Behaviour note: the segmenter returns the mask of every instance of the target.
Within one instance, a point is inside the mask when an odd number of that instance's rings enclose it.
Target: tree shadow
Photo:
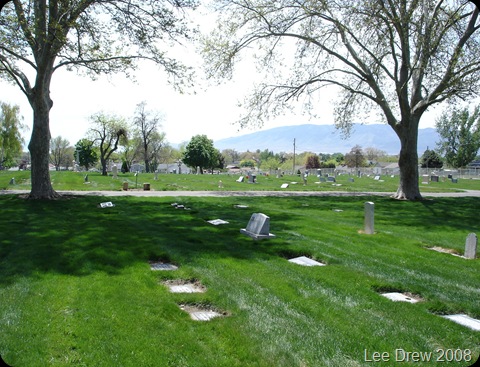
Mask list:
[[[160,259],[193,265],[206,259],[226,258],[251,259],[275,254],[276,248],[282,245],[282,240],[255,241],[240,234],[239,229],[247,225],[251,212],[234,210],[231,206],[219,206],[219,200],[201,201],[189,210],[173,208],[167,198],[147,200],[131,198],[73,197],[52,201],[30,201],[11,196],[1,197],[0,228],[2,235],[0,242],[0,284],[9,285],[19,277],[34,277],[46,273],[53,273],[83,276],[99,271],[114,275],[126,268],[140,262],[145,263]],[[206,218],[215,219],[223,216],[228,218],[229,224],[225,226],[214,226],[206,222]],[[114,200],[115,207],[98,208],[99,202]],[[277,221],[285,223],[287,219],[278,217]]]

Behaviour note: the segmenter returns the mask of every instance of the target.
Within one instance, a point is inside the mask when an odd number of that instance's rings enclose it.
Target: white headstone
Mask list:
[[[465,248],[464,257],[470,259],[475,259],[476,257],[478,240],[476,235],[475,233],[471,233],[467,236]]]
[[[289,184],[287,183],[285,183],[281,185],[282,190],[283,189],[288,188]]]
[[[240,176],[236,181],[237,182],[243,182],[244,180],[244,176]]]
[[[368,234],[374,234],[374,203],[372,202],[365,202],[364,206],[365,216],[365,233]]]
[[[274,237],[276,236],[270,233],[269,232],[269,228],[270,218],[262,213],[253,213],[250,219],[246,229],[241,229],[239,233],[245,234],[251,237],[256,240],[258,239],[262,239]]]
[[[116,179],[118,178],[118,169],[116,165],[114,165],[113,164],[112,169],[113,178]]]

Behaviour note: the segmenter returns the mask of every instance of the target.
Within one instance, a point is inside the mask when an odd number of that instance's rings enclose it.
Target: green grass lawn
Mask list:
[[[103,176],[99,173],[93,172],[88,173],[88,183],[85,183],[85,172],[51,171],[52,184],[55,190],[73,190],[82,191],[91,190],[98,191],[111,190],[115,191],[122,190],[123,182],[128,182],[129,189],[143,190],[143,183],[150,183],[151,190],[162,191],[193,191],[197,190],[218,191],[334,191],[361,192],[394,192],[398,189],[399,177],[381,176],[381,180],[374,180],[374,176],[357,177],[346,175],[337,176],[335,185],[329,182],[322,182],[314,175],[308,176],[307,185],[303,184],[302,178],[298,176],[286,176],[279,178],[272,176],[257,176],[257,184],[248,184],[246,178],[244,183],[235,182],[240,176],[227,174],[215,175],[194,175],[158,174],[158,180],[154,180],[155,175],[150,173],[141,173],[136,177],[133,173],[119,174],[118,179],[114,179],[110,176]],[[457,183],[453,183],[449,180],[442,182],[431,182],[427,185],[420,184],[421,192],[452,192],[467,189],[480,190],[480,179],[459,179]],[[30,189],[30,171],[0,171],[0,189]],[[281,184],[288,183],[289,187],[281,190]],[[11,178],[15,178],[15,185],[9,185]],[[222,181],[223,188],[219,188],[219,181]],[[354,182],[350,182],[350,178],[354,178]]]
[[[207,198],[177,197],[155,198],[118,197],[71,197],[53,201],[31,201],[7,194],[0,197],[0,355],[12,366],[267,366],[470,366],[480,353],[480,333],[442,318],[441,314],[462,313],[480,319],[480,263],[427,249],[433,246],[448,248],[462,254],[467,233],[478,232],[478,211],[480,198],[445,198],[415,202],[402,202],[383,197]],[[264,213],[271,217],[270,230],[277,238],[257,242],[239,233],[255,211]],[[207,322],[194,321],[178,307],[182,304],[203,305],[222,312],[226,315]],[[163,281],[177,279],[200,281],[207,289],[206,293],[178,294],[169,292]],[[362,234],[364,201],[375,201],[375,235]],[[393,302],[379,295],[381,291],[410,292],[424,299],[418,303]],[[395,361],[395,351],[400,349],[410,352],[432,353],[430,362]],[[304,267],[287,262],[288,258],[302,255],[327,263],[325,267]],[[169,261],[179,266],[177,271],[150,271],[149,260]],[[390,361],[370,362],[374,352],[389,353]],[[205,221],[219,218],[229,221],[226,225],[214,226]],[[437,361],[443,351],[448,360],[455,351],[458,361]],[[103,201],[113,201],[114,207],[101,209],[96,206]],[[170,206],[174,201],[183,204],[192,210],[180,210]],[[249,205],[246,209],[234,208],[235,204]]]

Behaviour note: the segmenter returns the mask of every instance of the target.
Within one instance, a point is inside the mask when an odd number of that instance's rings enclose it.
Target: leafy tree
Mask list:
[[[306,156],[306,164],[305,162],[306,169],[313,169],[320,168],[320,163],[319,156],[315,154]]]
[[[280,165],[280,161],[277,157],[273,156],[271,156],[266,159],[267,160],[262,161],[262,165],[261,167],[262,169],[271,171],[276,170],[278,169]]]
[[[480,148],[480,106],[477,106],[471,115],[467,107],[461,110],[455,108],[450,113],[446,112],[442,114],[436,122],[436,128],[442,140],[438,143],[438,149],[445,157],[447,164],[455,168],[464,167],[474,160]]]
[[[136,128],[135,134],[139,137],[140,147],[142,152],[142,156],[145,164],[145,168],[147,173],[152,171],[152,166],[155,167],[158,165],[158,154],[163,144],[165,138],[165,134],[158,131],[162,117],[158,113],[152,115],[152,112],[146,110],[146,102],[141,102],[137,107],[133,123]]]
[[[366,163],[365,156],[362,149],[359,145],[357,145],[352,148],[350,152],[345,155],[345,164],[349,167],[362,167],[366,166]]]
[[[233,149],[224,149],[222,152],[222,154],[225,158],[225,163],[228,164],[233,164],[233,163],[238,161],[239,159],[239,153]]]
[[[252,159],[245,159],[240,161],[240,166],[243,167],[251,167],[251,168],[255,167],[255,161]]]
[[[67,168],[69,164],[72,160],[72,151],[69,141],[59,136],[51,140],[50,149],[51,150],[50,157],[50,161],[55,167],[57,171],[63,166]]]
[[[55,71],[61,68],[82,70],[88,75],[94,77],[99,74],[109,74],[119,72],[129,76],[128,71],[136,68],[138,60],[151,60],[164,68],[178,87],[188,80],[189,70],[157,47],[161,45],[168,49],[172,44],[189,35],[189,30],[184,19],[185,13],[178,10],[195,7],[196,0],[113,0],[109,1],[101,0],[32,0],[28,1],[14,0],[5,5],[0,15],[0,77],[16,84],[26,96],[33,110],[33,129],[29,146],[32,162],[30,198],[53,198],[59,195],[52,188],[48,169],[50,132],[49,127],[49,116],[53,103],[50,97],[50,85]]]
[[[92,166],[96,164],[98,160],[98,156],[93,146],[93,142],[85,138],[78,141],[75,146],[75,160],[78,156],[78,164],[84,167],[88,171]]]
[[[367,147],[366,149],[365,147],[365,154],[366,158],[369,162],[378,161],[381,159],[382,159],[387,156],[386,152],[376,148],[371,147]]]
[[[17,165],[17,159],[21,154],[24,141],[21,135],[21,131],[24,127],[21,121],[22,118],[19,115],[19,107],[10,105],[2,102],[0,105],[0,170],[4,167],[8,168]]]
[[[201,174],[203,174],[203,169],[212,166],[212,164],[215,164],[216,154],[216,150],[213,144],[213,140],[209,139],[206,135],[195,135],[190,141],[185,148],[182,160],[185,164],[193,168],[200,167]]]
[[[335,109],[335,124],[348,133],[352,123],[370,118],[374,109],[396,133],[400,141],[401,148],[399,156],[400,182],[395,198],[414,200],[420,199],[417,148],[419,122],[427,109],[446,100],[465,99],[477,95],[480,85],[480,62],[479,11],[473,2],[461,0],[442,1],[434,0],[320,0],[316,1],[302,0],[217,0],[221,14],[217,30],[203,42],[208,75],[224,78],[231,77],[236,59],[253,48],[259,51],[254,54],[267,72],[255,89],[251,98],[244,103],[246,114],[239,122],[242,126],[282,113],[283,109],[303,97],[307,108],[313,109],[315,99],[324,86],[334,86],[340,90],[340,100]],[[291,60],[283,49],[284,45],[298,48]]]
[[[91,126],[88,132],[94,145],[98,147],[100,154],[100,160],[102,168],[102,175],[107,176],[107,163],[113,152],[117,150],[122,138],[125,141],[127,137],[127,129],[125,121],[119,117],[107,115],[103,113],[96,113],[90,117]]]
[[[443,163],[441,157],[433,150],[431,150],[427,149],[424,153],[422,157],[421,166],[423,168],[441,168],[443,167]]]

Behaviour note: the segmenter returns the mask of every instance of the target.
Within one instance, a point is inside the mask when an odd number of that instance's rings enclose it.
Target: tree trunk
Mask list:
[[[35,93],[30,100],[33,111],[33,126],[31,138],[28,147],[31,157],[31,192],[28,198],[35,199],[53,199],[60,196],[53,190],[50,179],[49,166],[50,135],[49,124],[49,113],[52,103],[47,93]]]
[[[395,130],[400,139],[401,144],[401,148],[398,162],[400,171],[400,180],[399,187],[393,198],[405,200],[422,200],[419,188],[418,157],[417,147],[418,137],[418,119],[411,119],[413,120],[406,124],[400,124]]]

